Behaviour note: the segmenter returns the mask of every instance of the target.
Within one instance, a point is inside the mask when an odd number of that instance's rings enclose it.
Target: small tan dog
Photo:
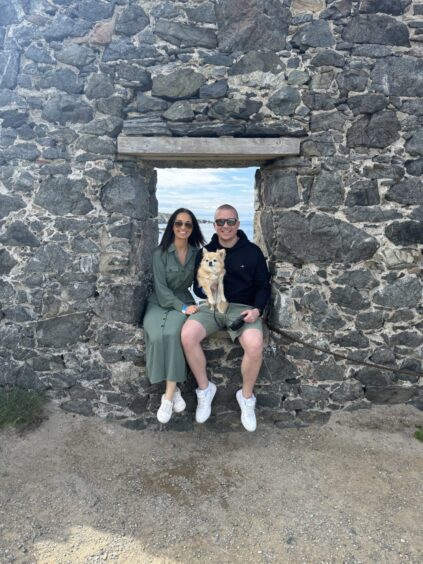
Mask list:
[[[224,261],[226,252],[223,248],[215,252],[210,252],[203,249],[203,257],[198,270],[197,275],[198,284],[203,290],[207,297],[207,302],[210,309],[216,309],[221,313],[225,313],[228,306],[228,303],[224,295],[223,280],[225,273]]]

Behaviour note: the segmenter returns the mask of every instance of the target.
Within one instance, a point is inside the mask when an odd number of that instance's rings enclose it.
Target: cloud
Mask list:
[[[157,196],[159,203],[159,211],[170,212],[179,207],[186,207],[190,209],[201,218],[212,219],[216,207],[224,203],[229,203],[235,206],[242,217],[252,218],[254,213],[254,175],[257,168],[235,169],[158,169]]]

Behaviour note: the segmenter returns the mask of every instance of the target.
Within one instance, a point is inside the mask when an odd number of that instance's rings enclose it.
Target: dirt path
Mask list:
[[[168,564],[177,562],[228,563],[382,563],[423,562],[423,444],[412,437],[416,424],[423,424],[423,414],[411,407],[398,407],[335,414],[325,427],[280,430],[262,425],[254,435],[243,432],[217,433],[207,426],[197,426],[190,432],[132,431],[102,420],[69,415],[52,408],[49,419],[33,432],[20,437],[11,431],[0,432],[0,562],[64,564],[104,562]]]

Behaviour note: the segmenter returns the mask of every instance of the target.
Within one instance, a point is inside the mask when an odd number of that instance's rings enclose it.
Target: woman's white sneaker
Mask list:
[[[173,402],[169,400],[167,400],[163,393],[161,401],[161,404],[157,412],[157,418],[160,423],[164,424],[168,423],[172,415],[173,409]]]
[[[250,432],[255,432],[257,424],[256,423],[255,409],[256,399],[254,396],[246,399],[242,394],[242,390],[239,390],[236,394],[236,398],[241,409],[241,421],[245,429]]]
[[[173,397],[172,404],[173,402],[173,409],[175,413],[181,413],[185,410],[186,406],[186,402],[185,401],[182,397],[180,389],[177,386]]]

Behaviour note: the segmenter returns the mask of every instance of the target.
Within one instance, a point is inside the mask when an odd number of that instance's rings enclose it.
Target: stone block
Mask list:
[[[271,95],[267,103],[268,108],[277,115],[290,115],[294,114],[295,110],[299,106],[301,99],[297,89],[287,85],[288,86],[284,86]]]
[[[411,0],[363,0],[360,5],[360,13],[385,13],[390,14],[394,16],[398,16],[404,13],[407,7],[411,4]]]
[[[112,285],[100,291],[93,310],[102,318],[108,321],[116,321],[133,324],[139,323],[141,311],[145,298],[141,285]]]
[[[263,51],[255,51],[253,50],[244,55],[235,63],[229,68],[228,74],[231,76],[251,73],[255,71],[270,72],[273,74],[278,74],[285,69],[285,65],[281,60],[279,56],[274,53]]]
[[[401,218],[402,216],[400,212],[394,209],[387,209],[377,206],[366,207],[358,206],[354,206],[344,210],[344,214],[350,222],[355,223],[363,222],[366,223],[384,223],[390,220]]]
[[[82,101],[76,96],[64,95],[50,97],[47,101],[42,112],[42,116],[45,120],[63,125],[68,122],[73,123],[86,123],[92,120],[93,114],[92,108],[86,103]]]
[[[3,50],[0,54],[0,89],[7,88],[12,89],[16,87],[19,70],[20,56],[19,51],[12,50]]]
[[[352,184],[347,195],[345,204],[348,206],[367,206],[379,204],[380,200],[378,188],[376,182],[372,180],[361,180]]]
[[[11,213],[18,210],[26,207],[25,202],[19,197],[15,196],[11,196],[0,194],[0,219],[7,217]]]
[[[203,23],[216,23],[216,18],[214,4],[206,1],[197,6],[190,7],[188,6],[185,10],[189,20],[194,22]]]
[[[418,307],[422,296],[422,283],[415,277],[409,276],[405,276],[375,293],[373,298],[373,302],[387,309],[410,308]]]
[[[218,34],[218,50],[228,53],[237,51],[244,52],[257,49],[272,52],[276,52],[285,48],[290,18],[289,8],[281,5],[278,0],[223,0],[215,5]]]
[[[408,174],[414,176],[419,177],[423,176],[423,158],[413,160],[409,160],[404,163],[405,165],[406,170]]]
[[[241,119],[246,120],[258,112],[262,105],[262,102],[257,101],[246,98],[225,98],[213,104],[208,113],[211,118],[220,120],[224,122],[235,119]]]
[[[311,115],[310,123],[310,127],[311,131],[327,131],[328,129],[332,129],[340,131],[343,131],[346,123],[347,119],[344,115],[337,111],[331,112],[323,112],[316,114]]]
[[[354,401],[363,397],[364,396],[363,387],[359,382],[350,381],[346,381],[339,386],[334,388],[330,395],[331,400],[335,402],[343,404],[350,401]]]
[[[145,28],[149,23],[149,18],[141,6],[136,5],[132,5],[125,8],[121,13],[116,22],[114,29],[115,33],[130,36],[137,34]]]
[[[423,59],[404,55],[401,57],[387,57],[377,61],[373,69],[372,74],[373,85],[375,90],[389,96],[423,97]]]
[[[114,40],[106,46],[103,54],[102,61],[105,63],[119,61],[129,61],[136,60],[137,62],[161,59],[160,54],[156,48],[153,45],[143,44],[136,46],[128,39],[124,38],[125,39],[118,39]]]
[[[365,393],[365,398],[376,404],[392,404],[405,403],[414,397],[417,393],[417,387],[386,386],[388,387],[367,386]]]
[[[344,200],[344,190],[340,176],[335,173],[323,172],[314,180],[309,197],[309,202],[320,208],[325,208],[342,205]]]
[[[312,22],[303,26],[300,30],[296,32],[291,40],[293,44],[298,46],[304,51],[310,47],[331,47],[334,45],[335,41],[328,22],[321,20],[313,20]]]
[[[326,214],[315,214],[307,217],[296,211],[278,213],[277,220],[278,243],[276,249],[277,256],[281,259],[300,264],[310,262],[322,263],[355,262],[371,258],[378,248],[377,240],[362,230]],[[342,241],[349,241],[349,245],[344,245]]]
[[[16,264],[18,264],[16,260],[12,257],[6,249],[0,249],[0,275],[10,274],[9,273]]]
[[[347,103],[349,107],[355,115],[362,113],[365,114],[372,114],[380,111],[385,109],[388,103],[387,99],[383,94],[369,93],[371,94],[366,94],[351,96],[348,99]]]
[[[368,308],[370,304],[368,300],[363,297],[360,292],[353,287],[349,286],[340,286],[332,289],[330,301],[339,305],[342,309],[355,311],[359,311]]]
[[[327,49],[320,52],[311,60],[311,64],[317,67],[322,66],[336,67],[343,68],[346,63],[345,56],[331,49]]]
[[[352,18],[342,32],[342,38],[346,41],[353,43],[372,43],[386,45],[409,46],[409,32],[407,26],[403,23],[387,15],[371,15],[359,15]]]
[[[56,176],[47,178],[41,182],[40,188],[33,201],[38,205],[57,215],[65,215],[69,213],[76,215],[85,215],[94,208],[89,199],[85,196],[84,191],[87,183],[84,179],[78,180],[62,176]]]
[[[62,348],[76,343],[82,341],[86,338],[85,334],[88,329],[90,321],[90,315],[83,313],[75,313],[37,322],[36,327],[36,335],[37,343],[42,347]]]
[[[145,178],[140,175],[139,177],[127,176],[115,176],[101,188],[100,198],[103,208],[109,212],[118,212],[135,219],[146,220],[149,215],[149,199],[148,184]]]
[[[33,233],[25,223],[21,221],[15,221],[8,225],[3,235],[0,236],[0,242],[4,245],[10,246],[25,247],[36,247],[40,246],[40,241]]]
[[[115,68],[115,82],[127,86],[138,89],[136,91],[146,91],[151,90],[152,84],[151,76],[149,72],[135,64],[122,62]]]
[[[419,130],[414,133],[411,136],[405,143],[405,148],[411,155],[416,156],[423,156],[423,134],[421,130]]]
[[[310,375],[311,379],[319,381],[343,381],[345,376],[345,368],[335,362],[333,358],[329,358],[326,362],[320,362],[318,361],[313,363],[312,368]]]
[[[199,89],[205,82],[205,77],[200,73],[188,68],[182,68],[165,75],[160,74],[153,78],[152,87],[152,92],[153,96],[162,97],[166,99],[173,100],[188,98],[198,97]]]
[[[262,203],[265,207],[278,207],[287,208],[292,207],[300,202],[297,183],[297,177],[295,173],[288,173],[277,169],[276,171],[268,172],[262,175],[261,185]]]
[[[198,27],[193,25],[165,20],[161,19],[157,21],[154,31],[159,37],[171,43],[180,47],[202,47],[210,49],[214,49],[217,45],[217,39],[215,31],[209,28]]]
[[[373,114],[369,117],[361,117],[357,119],[347,131],[347,143],[349,147],[361,147],[359,146],[378,148],[385,148],[391,144],[399,138],[399,132],[401,128],[399,121],[395,113],[391,111],[383,111]]]
[[[423,244],[423,225],[421,221],[403,221],[401,222],[394,222],[388,225],[385,229],[385,233],[388,239],[397,245],[403,246],[407,246],[419,244]]]
[[[72,400],[66,401],[61,403],[60,406],[64,411],[72,413],[76,413],[82,415],[89,416],[94,414],[93,408],[90,401],[83,399],[78,400]]]

